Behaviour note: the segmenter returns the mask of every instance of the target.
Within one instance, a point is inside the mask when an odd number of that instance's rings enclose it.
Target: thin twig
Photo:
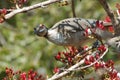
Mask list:
[[[74,17],[76,17],[75,8],[75,7],[74,3],[75,5],[74,1],[76,0],[71,0],[71,5],[73,16]]]

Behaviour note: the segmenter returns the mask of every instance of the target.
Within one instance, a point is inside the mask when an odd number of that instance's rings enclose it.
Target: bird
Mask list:
[[[81,48],[82,47],[84,43],[89,42],[90,40],[94,40],[88,37],[90,35],[92,35],[97,38],[100,38],[100,40],[103,39],[105,40],[110,38],[113,37],[113,34],[107,30],[103,30],[100,28],[96,26],[96,24],[98,20],[92,19],[76,18],[68,18],[63,20],[62,20],[58,22],[52,27],[48,29],[44,24],[40,24],[36,27],[34,28],[34,32],[37,36],[46,38],[46,39],[55,44],[61,46],[73,46],[77,48]],[[101,23],[105,21],[100,21],[100,23]],[[86,36],[87,34],[88,36]]]

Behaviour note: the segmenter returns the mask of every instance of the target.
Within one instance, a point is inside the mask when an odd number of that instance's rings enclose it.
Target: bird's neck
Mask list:
[[[47,38],[48,36],[48,30],[45,35],[43,37]]]
[[[47,36],[44,38],[47,38],[49,41],[54,43],[60,45],[64,42],[63,39],[62,35],[60,34],[55,30],[48,30]]]
[[[47,27],[45,33],[43,37],[47,38],[48,36],[48,30]]]

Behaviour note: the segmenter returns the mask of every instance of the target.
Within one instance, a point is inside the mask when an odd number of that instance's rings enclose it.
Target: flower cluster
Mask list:
[[[86,28],[84,33],[83,34],[84,36],[88,36],[89,37],[92,33],[91,29],[90,28]]]
[[[84,66],[86,70],[87,68],[85,67],[89,66],[92,66],[96,72],[97,71],[99,70],[97,69],[106,69],[107,73],[106,71],[107,78],[105,75],[104,78],[105,79],[109,78],[109,80],[120,80],[120,76],[119,78],[118,73],[119,72],[115,71],[114,66],[114,62],[111,60],[110,60],[106,62],[105,63],[102,59],[101,61],[102,56],[106,53],[107,49],[105,46],[106,45],[100,44],[99,43],[97,40],[94,44],[93,42],[93,47],[91,49],[87,46],[84,46],[82,50],[83,51],[78,51],[77,49],[73,47],[69,47],[68,50],[69,51],[63,52],[58,52],[58,53],[55,57],[55,59],[65,64],[67,64],[66,67],[67,68],[68,68],[74,65],[74,64],[78,64],[77,63],[82,61],[83,59],[84,61],[81,66],[81,68],[84,68]],[[60,70],[62,69],[55,67],[53,71],[55,72],[53,73],[58,73],[63,71],[65,69]],[[81,58],[76,58],[76,56],[80,57]],[[86,72],[83,71],[84,75]],[[80,69],[79,67],[78,69]],[[104,76],[104,73],[103,74]]]
[[[104,53],[102,52],[106,51],[106,49],[104,45],[99,45],[97,49],[101,52]]]
[[[58,53],[55,57],[55,59],[64,63],[70,64],[68,65],[74,64],[74,60],[73,60],[76,55],[78,54],[78,50],[77,49],[73,47],[69,47],[68,50],[70,51],[66,52],[68,51],[64,52],[58,52]]]
[[[120,77],[116,74],[118,74],[118,72],[114,70],[112,70],[108,73],[110,80],[120,80]]]
[[[102,54],[106,51],[106,47],[103,45],[99,45],[97,48],[98,51],[100,51],[96,53],[95,56],[90,55],[88,58],[85,58],[84,63],[87,65],[89,65],[99,59],[101,55]],[[112,60],[107,61],[109,62],[104,63],[100,61],[97,61],[94,65],[95,70],[96,70],[100,68],[106,68],[104,67],[109,68],[111,67],[112,68],[115,68],[113,67],[114,63]]]
[[[114,27],[113,26],[109,26],[108,29],[109,32],[114,33]],[[109,16],[106,16],[104,21],[107,22],[111,22],[111,20]]]
[[[0,9],[0,23],[4,22],[4,16],[6,15],[7,11],[4,7],[1,11]]]
[[[100,61],[95,63],[94,66],[95,70],[99,69],[100,68],[110,68],[114,69],[113,65],[114,67],[114,62],[112,60],[108,60],[110,61],[104,62]]]
[[[95,57],[91,55],[91,56],[88,57],[90,58],[85,58],[84,63],[87,65],[89,65],[95,61],[97,59]],[[97,55],[97,57],[98,57],[98,56]]]
[[[100,58],[100,56],[103,52],[104,50],[105,52],[105,47],[102,46],[101,48],[101,44],[98,48],[98,49],[100,52],[95,54],[95,56],[90,55],[89,58],[85,58],[84,63],[87,65],[89,65],[94,62],[98,59]],[[94,65],[95,70],[96,70],[103,67],[103,64],[99,62],[96,62]]]
[[[15,3],[23,4],[27,2],[27,0],[8,0],[12,3],[14,3],[17,4]]]
[[[108,77],[107,78],[109,78],[109,80],[120,80],[120,76],[118,76],[118,72],[114,69],[114,62],[112,60],[109,60],[107,62],[104,62],[104,61],[100,60],[96,62],[95,61],[99,59],[102,53],[103,54],[106,49],[105,46],[101,45],[96,49],[99,50],[99,53],[96,53],[95,56],[93,56],[91,55],[88,58],[85,58],[84,63],[85,63],[85,65],[91,65],[93,63],[95,64],[93,66],[95,70],[95,71],[99,69],[102,69],[102,68],[104,69],[107,68],[108,71],[108,73],[107,73]],[[106,79],[106,77],[104,77]],[[95,63],[94,63],[95,62]]]
[[[55,73],[57,73],[61,70],[57,67],[55,67],[53,71]]]
[[[96,24],[96,27],[92,28],[89,27],[85,29],[84,33],[82,34],[85,36],[89,37],[90,38],[94,38],[93,34],[97,33],[96,32],[97,27],[98,28],[105,31],[110,31],[108,32],[114,33],[114,27],[112,25],[108,25],[106,28],[104,25],[104,23],[108,23],[111,22],[111,18],[110,20],[109,16],[107,16],[104,21],[101,21],[97,20],[95,24]]]
[[[109,26],[105,27],[103,23],[103,22],[102,22],[98,20],[97,22],[96,20],[96,26],[102,30],[106,30],[112,33],[114,33],[114,27],[113,26]],[[108,23],[106,22],[111,22],[111,20],[109,16],[106,16],[104,22],[105,22]]]
[[[96,22],[96,26],[102,30],[105,30],[105,28],[102,21],[101,23],[99,20],[97,21]]]
[[[111,60],[108,61],[104,63],[104,68],[107,68],[108,70],[107,74],[109,79],[110,80],[120,80],[120,76],[117,75],[119,74],[114,68],[114,62]]]
[[[18,0],[19,3],[22,4],[26,3],[28,1],[26,0]]]
[[[101,68],[105,69],[103,68],[111,69],[107,71],[109,72],[107,73],[108,77],[106,77],[110,79],[108,80],[120,80],[120,77],[118,76],[118,72],[115,70],[113,66],[114,66],[114,62],[112,60],[108,60],[110,61],[104,62],[100,61],[95,63],[94,66],[95,70],[97,70]],[[105,76],[104,78],[106,78]]]
[[[38,75],[37,72],[36,72],[32,70],[31,69],[28,73],[20,71],[15,71],[17,72],[13,71],[14,70],[10,68],[6,68],[6,72],[5,70],[6,74],[6,78],[5,76],[2,80],[13,80],[11,79],[18,80],[46,80],[44,76],[42,75]]]
[[[19,8],[23,7],[23,5],[28,1],[26,0],[16,0],[15,4],[17,4],[16,8],[18,8],[19,6]]]
[[[16,9],[17,8],[18,9],[22,7],[23,7],[24,4],[27,3],[27,0],[9,0],[10,3],[14,4],[14,8],[13,6],[12,9]]]

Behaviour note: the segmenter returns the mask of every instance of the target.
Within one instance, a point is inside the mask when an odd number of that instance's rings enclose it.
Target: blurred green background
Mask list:
[[[13,17],[0,25],[0,72],[4,70],[6,66],[7,67],[10,67],[15,69],[16,70],[20,70],[27,71],[31,69],[31,68],[39,72],[40,73],[51,75],[53,74],[53,68],[56,66],[60,66],[63,64],[61,64],[54,59],[54,57],[57,53],[59,51],[64,50],[64,47],[58,46],[51,43],[46,40],[46,39],[38,37],[34,34],[33,29],[35,26],[41,23],[46,25],[49,28],[57,22],[63,19],[72,17],[71,4],[66,6],[58,6],[61,4],[57,3],[56,3],[41,9],[42,8],[35,9],[31,11],[29,11],[25,13],[21,13]],[[80,0],[75,0],[75,8],[77,16],[78,17],[85,18],[104,19],[106,15],[105,11],[103,9],[97,0],[82,0],[80,3]],[[106,61],[108,59],[118,60],[119,56],[113,52],[111,50],[114,50],[112,47],[108,54],[105,56]],[[8,0],[1,0],[0,4],[0,8],[9,8],[15,5],[11,4],[9,4]],[[27,6],[32,5],[46,0],[28,0],[28,2],[24,5]],[[116,10],[115,6],[116,2],[120,2],[119,0],[107,0],[112,8],[112,9]]]

